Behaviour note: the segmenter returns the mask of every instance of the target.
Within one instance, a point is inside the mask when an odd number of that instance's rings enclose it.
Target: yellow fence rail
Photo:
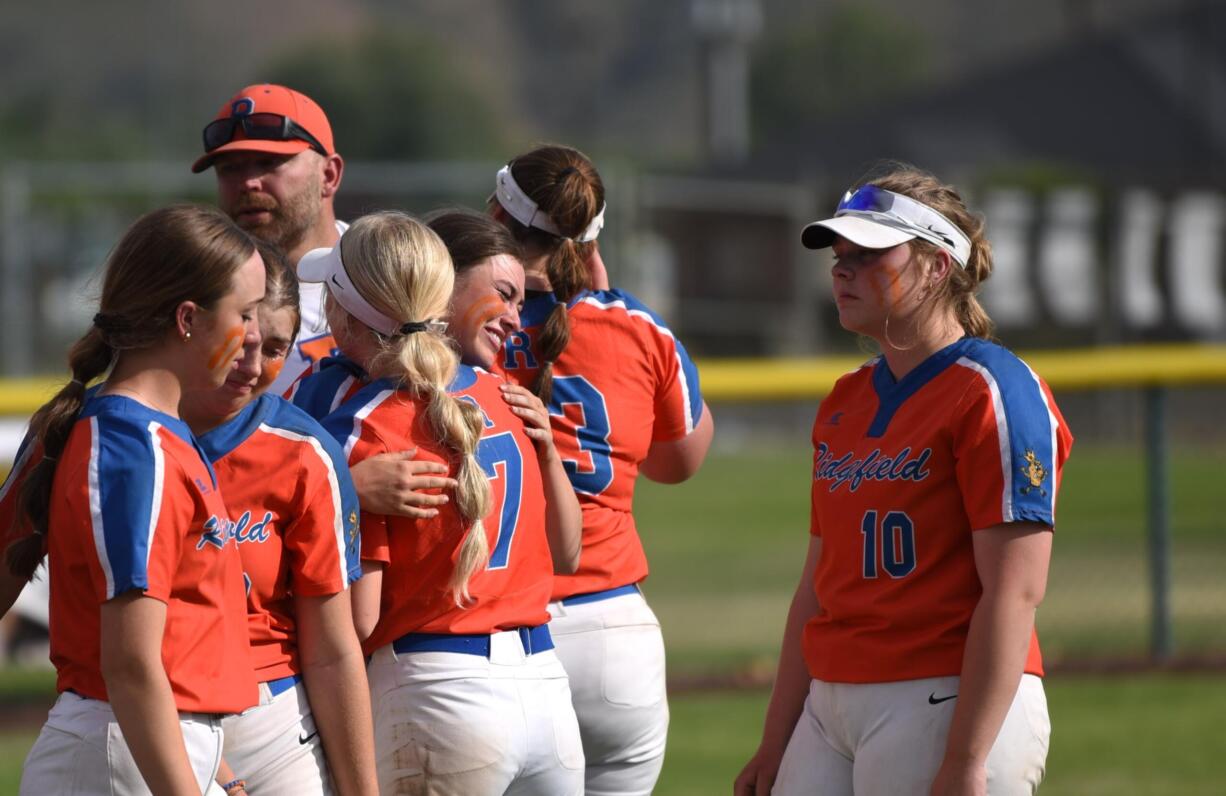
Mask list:
[[[1168,344],[1120,346],[1049,351],[1022,352],[1021,357],[1057,391],[1226,384],[1226,345]],[[827,394],[837,378],[865,363],[869,355],[802,358],[746,359],[708,359],[698,361],[703,393],[706,400],[743,402],[816,399]],[[65,378],[44,378],[0,379],[0,416],[29,416],[61,387]]]
[[[1226,345],[1172,344],[1120,346],[1070,350],[1023,352],[1022,356],[1057,392],[1121,388],[1139,389],[1144,396],[1151,607],[1151,654],[1156,661],[1169,661],[1175,652],[1171,631],[1170,584],[1170,502],[1166,424],[1166,392],[1171,387],[1226,384]],[[827,394],[838,378],[862,365],[868,356],[820,358],[718,359],[699,361],[704,397],[709,401],[754,401],[815,400]],[[65,378],[0,379],[0,417],[28,417],[63,385]]]
[[[1052,351],[1021,352],[1021,356],[1055,391],[1213,384],[1226,384],[1226,345],[1171,344],[1120,346]],[[824,396],[840,376],[855,369],[868,359],[868,355],[813,358],[749,359],[712,359],[698,362],[704,397],[711,401],[748,401],[809,399]]]

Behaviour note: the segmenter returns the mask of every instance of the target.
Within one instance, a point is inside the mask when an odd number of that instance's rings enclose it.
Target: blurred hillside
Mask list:
[[[53,0],[43,3],[6,3],[0,31],[0,159],[187,159],[198,149],[199,128],[234,90],[253,81],[285,80],[310,93],[360,96],[337,122],[339,148],[352,160],[493,157],[535,139],[565,140],[602,155],[648,166],[698,167],[704,163],[704,59],[713,43],[696,32],[694,7],[740,0],[622,0],[612,3],[580,3],[557,0],[309,0],[257,3],[235,0],[189,3],[142,0]],[[750,33],[752,150],[780,164],[805,145],[794,133],[880,104],[892,97],[926,90],[1102,32],[1120,29],[1156,12],[1199,3],[1170,0],[979,0],[872,0],[868,2],[760,0],[760,32]],[[381,137],[360,131],[397,125],[425,132]]]

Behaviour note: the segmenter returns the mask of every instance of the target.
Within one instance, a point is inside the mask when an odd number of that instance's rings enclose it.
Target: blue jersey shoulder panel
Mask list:
[[[332,404],[337,392],[345,381],[352,378],[361,381],[367,378],[365,371],[356,363],[341,355],[325,358],[318,364],[318,371],[304,378],[293,395],[292,403],[314,418],[323,418],[333,410]]]
[[[998,426],[1003,423],[1006,431],[1002,444],[1009,446],[1004,459],[1013,466],[1012,491],[1013,517],[1008,519],[1053,523],[1051,496],[1054,490],[1056,422],[1037,377],[1023,361],[1005,347],[983,340],[973,339],[968,342],[959,358],[959,363],[975,369],[984,378],[1003,417],[998,417]]]

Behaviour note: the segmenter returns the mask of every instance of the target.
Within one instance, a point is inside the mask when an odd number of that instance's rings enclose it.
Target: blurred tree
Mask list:
[[[459,48],[444,48],[430,38],[400,30],[373,29],[344,40],[318,40],[301,45],[273,62],[265,73],[270,82],[282,83],[308,94],[327,111],[339,152],[351,159],[376,160],[473,158],[500,156],[508,133],[494,101],[471,76],[466,66],[466,52]]]
[[[904,20],[869,3],[838,3],[828,13],[770,32],[757,42],[751,72],[751,109],[755,148],[768,148],[780,140],[789,140],[798,129],[809,129],[821,120],[869,106],[924,81],[928,71],[928,47],[922,32],[906,25]]]

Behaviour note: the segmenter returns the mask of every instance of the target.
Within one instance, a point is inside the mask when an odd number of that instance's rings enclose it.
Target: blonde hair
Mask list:
[[[940,283],[932,297],[936,309],[951,308],[965,333],[978,338],[993,339],[994,323],[977,299],[980,284],[991,276],[993,265],[991,247],[987,239],[984,220],[969,210],[961,196],[953,186],[942,182],[932,174],[905,163],[890,162],[878,167],[876,173],[867,183],[914,199],[939,212],[963,231],[971,242],[971,250],[965,269],[955,262],[947,278]],[[938,249],[935,245],[919,239],[910,241],[916,261],[933,257]]]
[[[376,342],[376,352],[365,365],[372,376],[397,380],[401,388],[426,401],[426,421],[437,442],[452,452],[458,461],[455,506],[467,530],[449,584],[457,605],[462,606],[471,598],[467,587],[472,576],[488,562],[489,549],[483,521],[491,506],[489,482],[475,455],[485,422],[481,410],[470,402],[458,400],[447,392],[460,359],[449,338],[432,331],[386,336],[367,330]],[[446,316],[453,287],[454,272],[448,252],[441,239],[423,223],[401,212],[378,212],[358,219],[341,239],[341,256],[354,286],[369,303],[388,317],[405,322],[419,322]]]

